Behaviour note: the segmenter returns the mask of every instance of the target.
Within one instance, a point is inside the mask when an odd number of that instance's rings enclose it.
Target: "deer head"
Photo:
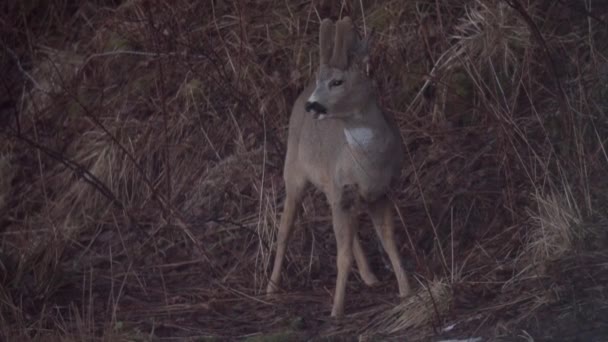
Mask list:
[[[316,87],[311,95],[305,103],[305,110],[313,115],[315,119],[335,118],[340,119],[348,119],[360,115],[364,115],[363,110],[367,107],[367,103],[373,99],[373,91],[372,82],[368,77],[365,71],[365,67],[368,60],[368,54],[369,36],[360,41],[350,18],[346,17],[334,24],[328,19],[324,19],[321,24],[319,37],[320,51],[320,63],[316,77]]]

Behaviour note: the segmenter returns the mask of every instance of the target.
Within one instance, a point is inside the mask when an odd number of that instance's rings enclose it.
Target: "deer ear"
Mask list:
[[[356,46],[354,55],[356,62],[363,64],[367,64],[369,61],[369,56],[371,47],[375,40],[375,31],[373,28],[365,37],[360,40]]]

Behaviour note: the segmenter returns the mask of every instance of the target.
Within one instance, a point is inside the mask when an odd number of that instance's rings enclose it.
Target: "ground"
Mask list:
[[[146,341],[150,340],[331,341],[437,341],[454,339],[524,341],[603,341],[608,339],[608,204],[606,170],[608,46],[606,4],[508,0],[404,1],[147,1],[93,0],[76,2],[9,1],[0,15],[3,78],[0,105],[0,341]],[[282,172],[292,102],[314,76],[318,61],[318,27],[321,18],[337,19],[349,14],[361,35],[375,30],[369,67],[382,109],[395,119],[404,140],[406,162],[401,177],[390,194],[396,210],[396,239],[414,290],[412,296],[399,300],[394,275],[365,214],[360,217],[361,241],[382,284],[368,289],[354,270],[347,285],[346,317],[338,322],[329,318],[336,272],[336,251],[329,210],[323,195],[311,189],[305,197],[289,249],[281,290],[275,297],[265,295],[285,193]]]

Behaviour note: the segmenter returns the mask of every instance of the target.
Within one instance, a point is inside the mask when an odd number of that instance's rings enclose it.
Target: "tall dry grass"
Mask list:
[[[552,309],[565,318],[574,308],[564,294],[605,296],[607,224],[605,191],[607,82],[606,9],[603,4],[531,1],[327,1],[87,1],[52,1],[6,2],[1,20],[4,76],[0,125],[0,336],[6,340],[146,340],[167,337],[236,339],[276,332],[275,338],[300,339],[317,337],[423,339],[442,336],[512,337],[522,332],[542,339],[541,322]],[[391,271],[370,229],[362,229],[365,247],[384,284],[375,289],[364,288],[355,271],[349,283],[347,306],[352,315],[338,325],[327,320],[335,270],[335,247],[327,207],[319,194],[307,196],[287,260],[285,294],[274,300],[263,295],[283,197],[282,170],[288,116],[295,98],[314,73],[317,61],[317,31],[320,18],[350,15],[361,31],[377,30],[370,67],[385,109],[395,115],[407,146],[407,164],[394,197],[399,213],[398,237],[407,268],[417,283],[414,296],[399,304]],[[585,314],[601,316],[608,303],[598,299]]]

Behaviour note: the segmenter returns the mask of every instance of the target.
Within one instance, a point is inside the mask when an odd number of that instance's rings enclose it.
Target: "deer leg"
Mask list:
[[[332,215],[333,227],[336,239],[337,247],[337,272],[336,285],[331,316],[335,318],[341,318],[344,313],[344,304],[346,285],[352,266],[354,241],[356,233],[356,223],[354,217],[354,212],[356,205],[356,188],[351,186],[345,186],[338,195],[338,200],[330,201],[332,204]]]
[[[344,302],[346,285],[352,265],[353,257],[353,242],[354,238],[352,214],[350,210],[337,207],[332,209],[333,226],[336,238],[337,246],[337,272],[336,285],[331,316],[335,318],[339,318],[343,316],[344,310]]]
[[[384,248],[388,255],[398,282],[400,296],[404,297],[408,295],[410,291],[409,281],[403,268],[400,256],[395,242],[394,231],[393,215],[391,203],[385,196],[369,206],[370,215],[376,231]]]
[[[286,198],[284,203],[284,207],[280,222],[277,240],[277,248],[273,268],[269,282],[267,286],[266,293],[269,294],[275,293],[278,289],[278,285],[280,281],[280,275],[285,255],[288,242],[301,198],[304,189],[306,184],[305,180],[296,181],[293,179],[286,179]]]
[[[357,230],[355,225],[357,224],[355,216],[353,214],[351,225],[355,231],[353,241],[353,251],[356,263],[363,281],[367,286],[373,286],[379,282],[377,278],[372,271],[367,258],[364,252],[358,235],[356,232]],[[358,187],[355,185],[348,185],[343,188],[339,203],[342,209],[347,210],[352,210],[359,205],[360,199],[359,201]]]
[[[367,258],[363,250],[360,240],[359,235],[355,234],[353,242],[353,249],[354,255],[358,270],[363,281],[367,286],[373,286],[379,283],[379,281],[371,269]]]

